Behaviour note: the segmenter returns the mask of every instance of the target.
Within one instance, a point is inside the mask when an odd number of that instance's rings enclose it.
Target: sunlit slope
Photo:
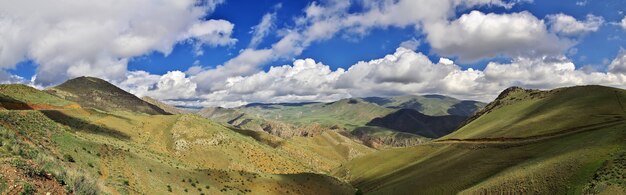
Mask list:
[[[470,194],[483,193],[534,193],[545,194],[617,192],[622,193],[626,192],[625,168],[626,160],[626,125],[624,121],[624,112],[618,101],[626,100],[623,90],[596,86],[557,89],[550,92],[542,92],[543,98],[524,100],[526,96],[519,91],[502,96],[517,97],[519,101],[513,101],[489,107],[488,114],[478,118],[450,136],[457,139],[442,138],[432,143],[409,148],[393,149],[367,155],[351,161],[333,173],[348,180],[363,192],[373,194],[443,194],[466,193]],[[473,123],[481,122],[487,116],[494,113],[500,116],[502,120],[511,122],[507,125],[493,118],[494,122],[482,124],[497,124],[503,127],[514,126],[505,130],[484,128]],[[521,115],[536,122],[532,123],[521,120],[510,120],[506,117],[515,117]],[[553,112],[570,115],[569,117],[553,114]],[[528,106],[538,102],[544,102],[540,105]],[[484,136],[491,132],[496,136]],[[558,122],[565,119],[565,125]],[[522,121],[526,126],[517,123]]]
[[[254,117],[285,122],[298,125],[305,125],[315,123],[327,127],[331,127],[351,130],[357,127],[362,126],[374,118],[386,115],[394,111],[393,109],[382,107],[375,104],[357,99],[344,99],[335,102],[327,103],[314,103],[292,104],[271,104],[249,105],[237,109],[242,112]]]
[[[69,108],[76,108],[80,107],[78,104],[65,100],[22,84],[0,84],[0,108],[15,110],[42,109]]]
[[[154,116],[123,113],[111,114],[90,110],[76,109],[71,110],[21,111],[0,111],[0,129],[5,128],[17,135],[16,140],[32,145],[30,149],[23,146],[17,147],[24,155],[17,151],[15,144],[3,145],[12,148],[14,154],[24,156],[26,162],[35,162],[17,173],[29,174],[34,170],[42,170],[43,176],[52,172],[52,180],[46,180],[35,175],[31,178],[18,175],[16,182],[32,182],[38,193],[45,194],[49,188],[39,183],[46,182],[57,183],[63,191],[56,190],[54,194],[67,192],[71,190],[81,194],[100,191],[113,194],[163,194],[167,193],[242,194],[250,193],[263,194],[283,194],[287,193],[310,194],[351,194],[355,192],[352,187],[336,179],[319,174],[305,173],[302,166],[292,165],[278,154],[266,154],[270,149],[238,135],[208,124],[198,124],[206,129],[200,130],[185,123],[195,120],[195,116],[190,115],[178,116],[166,115]],[[224,135],[222,142],[204,148],[198,147],[197,150],[204,150],[203,154],[176,149],[176,141],[184,139],[195,144],[203,143],[202,131],[215,131]],[[241,149],[227,143],[237,143],[251,152],[262,156],[255,159],[258,163],[252,163],[243,159]],[[230,153],[227,157],[209,154],[218,150]],[[12,192],[19,188],[0,189],[5,192]],[[3,162],[14,162],[5,156]],[[10,182],[14,181],[0,179],[0,183]],[[178,125],[192,130],[180,130]],[[0,148],[0,154],[4,154],[4,148]],[[145,123],[152,120],[161,122]],[[223,149],[228,145],[233,149]],[[247,148],[251,145],[258,148]]]

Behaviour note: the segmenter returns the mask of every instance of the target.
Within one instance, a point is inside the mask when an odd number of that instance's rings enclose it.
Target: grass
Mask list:
[[[622,183],[625,179],[620,177],[615,164],[619,164],[620,154],[626,152],[624,142],[626,135],[624,122],[592,128],[586,131],[552,136],[542,140],[521,142],[511,141],[480,141],[486,137],[525,137],[557,132],[564,129],[616,119],[618,115],[623,120],[624,113],[616,97],[623,98],[624,90],[593,86],[562,89],[530,97],[532,93],[513,93],[499,106],[447,137],[476,140],[456,143],[433,143],[408,148],[392,149],[370,154],[353,160],[334,171],[334,175],[347,179],[357,188],[368,194],[404,194],[418,191],[425,194],[475,194],[479,193],[486,194],[500,193],[511,194],[580,194],[587,192],[618,189],[626,187]]]
[[[352,193],[352,188],[343,182],[325,179],[328,176],[311,176],[308,181],[294,179],[304,172],[316,172],[312,167],[298,162],[289,150],[257,141],[253,135],[244,134],[195,115],[149,115],[126,112],[103,112],[92,109],[58,110],[63,117],[57,117],[43,111],[5,111],[9,124],[23,124],[16,129],[36,128],[41,129],[56,127],[53,134],[36,133],[37,138],[50,137],[50,150],[57,152],[67,170],[80,170],[84,173],[75,175],[92,175],[101,184],[103,193],[145,193],[150,194],[181,193],[185,187],[191,192],[201,188],[203,193],[216,194],[221,189],[227,189],[229,193],[246,193],[268,190],[267,193],[279,191],[291,191],[312,192],[320,186],[329,186],[327,190],[333,190],[347,194]],[[71,190],[78,192],[82,180],[74,176],[64,176],[66,182],[74,183]],[[23,113],[31,118],[39,118],[25,123],[18,123],[26,119],[15,118],[15,113]],[[342,151],[349,151],[352,143],[342,141]],[[302,145],[292,145],[293,151],[303,151]],[[194,187],[187,183],[179,183],[183,180],[192,179]],[[119,139],[118,133],[126,135],[128,139]],[[75,123],[89,125],[77,125],[63,120],[80,121]],[[291,178],[287,180],[278,179],[277,174],[282,178]],[[69,155],[74,162],[69,162]],[[100,132],[103,128],[109,131]]]
[[[578,87],[566,88],[545,92],[524,92],[520,91],[509,95],[504,100],[500,102],[501,107],[483,115],[469,124],[443,138],[444,139],[457,138],[457,139],[497,137],[524,137],[544,134],[556,132],[569,128],[592,124],[597,124],[604,123],[608,121],[621,120],[624,114],[618,101],[618,98],[626,100],[626,92],[613,88],[597,86],[588,86],[586,87]]]
[[[0,102],[17,102],[33,104],[37,104],[57,106],[65,106],[69,105],[73,103],[33,88],[22,84],[0,84]]]

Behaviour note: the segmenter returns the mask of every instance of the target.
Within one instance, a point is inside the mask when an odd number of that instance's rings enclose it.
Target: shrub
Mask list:
[[[65,154],[64,157],[66,161],[74,163],[75,161],[75,160],[71,155],[67,154]]]
[[[20,195],[31,195],[35,194],[35,189],[32,185],[28,183],[24,183],[22,186],[23,188],[22,193],[21,191]]]

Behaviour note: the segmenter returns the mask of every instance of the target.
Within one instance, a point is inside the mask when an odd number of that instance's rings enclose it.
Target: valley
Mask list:
[[[207,108],[192,114],[148,97],[138,98],[101,79],[90,77],[79,77],[56,87],[41,91],[24,85],[0,85],[0,129],[2,134],[0,190],[8,194],[17,194],[29,190],[36,193],[103,194],[394,194],[423,193],[427,194],[526,193],[553,194],[572,193],[576,194],[625,193],[626,113],[622,103],[626,98],[626,90],[599,86],[579,86],[545,91],[510,88],[489,104],[433,95],[415,96],[353,98],[330,102],[251,104],[233,108]]]

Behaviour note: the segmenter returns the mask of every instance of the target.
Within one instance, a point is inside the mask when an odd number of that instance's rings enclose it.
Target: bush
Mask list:
[[[172,192],[173,191],[171,186],[169,185],[167,185],[167,190],[168,192]]]
[[[76,162],[74,158],[70,155],[69,154],[65,154],[64,157],[65,160],[69,162],[73,162],[72,163]]]
[[[32,185],[28,183],[24,183],[22,186],[23,188],[22,193],[21,191],[20,195],[31,195],[35,194],[35,189]]]
[[[73,178],[72,187],[73,185],[73,190],[75,194],[94,195],[98,194],[98,189],[94,181],[89,180],[85,177],[81,175],[76,178]]]

